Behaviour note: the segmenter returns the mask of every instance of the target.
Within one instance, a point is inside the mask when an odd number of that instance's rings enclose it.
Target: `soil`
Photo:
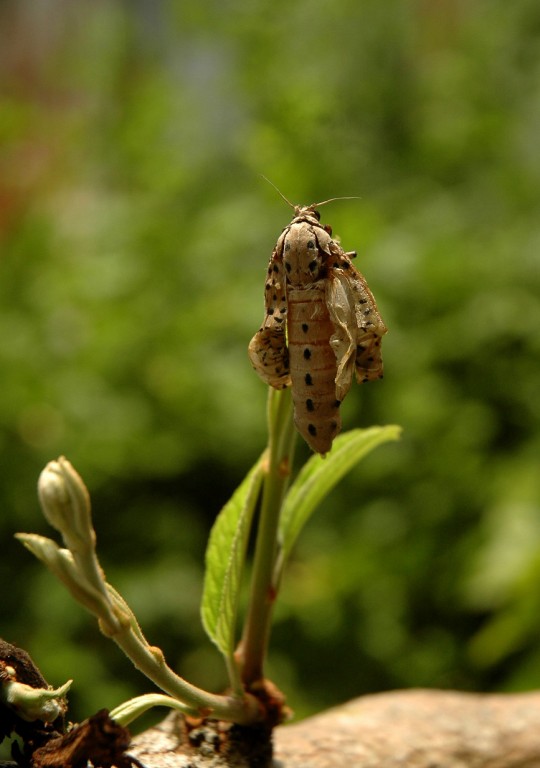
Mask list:
[[[183,718],[175,713],[171,713],[166,719],[155,728],[149,730],[134,739],[128,752],[139,759],[145,768],[269,768],[272,764],[272,732],[267,726],[244,727],[220,722],[205,722],[196,727],[186,724]]]

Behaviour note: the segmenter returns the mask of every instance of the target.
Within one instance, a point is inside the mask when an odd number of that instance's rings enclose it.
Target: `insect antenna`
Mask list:
[[[296,206],[290,202],[275,184],[265,176],[262,174],[260,174],[262,178],[270,184],[278,193],[283,200],[295,211],[297,206]]]
[[[361,199],[360,196],[342,196],[338,197],[334,197],[318,203],[314,203],[305,207],[311,209],[315,209],[321,206],[335,201],[344,200]],[[262,178],[266,181],[277,191],[280,196],[295,212],[303,207],[292,204],[276,185],[272,181],[262,174],[260,174]]]
[[[335,201],[344,200],[361,199],[361,196],[341,196],[339,197],[334,197],[321,202],[312,204],[310,207],[317,208],[321,206]]]

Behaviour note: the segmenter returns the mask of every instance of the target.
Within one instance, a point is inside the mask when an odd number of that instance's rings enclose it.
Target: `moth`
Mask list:
[[[265,286],[265,317],[262,325],[252,338],[248,350],[251,363],[264,382],[278,390],[291,385],[296,427],[312,450],[323,455],[329,451],[341,428],[340,405],[350,388],[354,374],[359,383],[375,380],[384,376],[380,342],[387,330],[365,279],[352,264],[356,252],[345,252],[337,240],[333,239],[331,227],[321,225],[317,208],[332,200],[306,206],[293,206],[294,217],[279,237],[270,259]]]

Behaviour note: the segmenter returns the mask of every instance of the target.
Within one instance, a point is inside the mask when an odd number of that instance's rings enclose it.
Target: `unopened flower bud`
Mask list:
[[[88,492],[81,478],[69,462],[63,456],[56,461],[49,462],[41,474],[38,483],[38,493],[43,512],[48,522],[61,533],[67,547],[73,552],[78,552],[95,548],[95,534],[92,524],[90,502]]]

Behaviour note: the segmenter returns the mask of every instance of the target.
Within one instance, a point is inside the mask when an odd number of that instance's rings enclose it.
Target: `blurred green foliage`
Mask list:
[[[300,715],[369,691],[409,686],[513,690],[540,686],[540,151],[540,7],[537,0],[436,0],[252,0],[97,0],[4,0],[0,5],[0,438],[1,636],[28,649],[53,685],[73,676],[73,715],[81,717],[150,687],[61,588],[11,537],[19,530],[50,534],[38,511],[34,485],[45,462],[64,453],[84,477],[92,493],[101,556],[109,578],[133,605],[150,640],[163,647],[170,662],[194,682],[218,689],[225,681],[220,659],[203,635],[198,614],[204,550],[212,520],[265,445],[265,389],[249,366],[245,347],[262,319],[264,271],[273,245],[292,214],[259,174],[267,176],[298,204],[354,193],[362,198],[321,209],[369,281],[390,331],[384,342],[385,381],[352,390],[343,409],[345,427],[398,422],[405,429],[402,443],[379,449],[341,486],[309,525],[296,551],[277,610],[269,671]]]

